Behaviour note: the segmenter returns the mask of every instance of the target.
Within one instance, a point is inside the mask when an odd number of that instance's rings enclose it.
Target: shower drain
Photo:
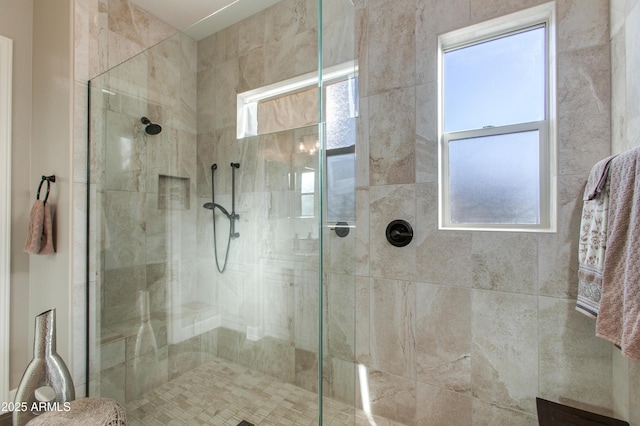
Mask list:
[[[247,421],[246,420],[242,420],[237,426],[255,426],[254,424]]]

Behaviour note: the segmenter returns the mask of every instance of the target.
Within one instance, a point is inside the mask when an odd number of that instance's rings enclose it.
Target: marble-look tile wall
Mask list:
[[[559,178],[559,232],[552,235],[487,235],[477,232],[440,232],[436,226],[436,208],[435,51],[437,34],[540,3],[534,0],[485,0],[425,1],[356,0],[356,45],[360,71],[361,96],[357,174],[357,202],[356,289],[358,362],[367,365],[374,412],[411,424],[536,424],[531,400],[537,395],[606,413],[628,413],[638,391],[625,373],[638,370],[611,353],[610,347],[593,337],[593,323],[573,311],[577,263],[574,255],[582,187],[592,164],[609,153],[609,47],[608,2],[604,0],[558,0]],[[74,158],[76,174],[75,283],[76,305],[82,305],[84,290],[84,250],[83,211],[86,180],[84,173],[86,123],[83,105],[86,80],[107,69],[122,52],[131,52],[167,29],[152,32],[140,13],[122,0],[76,2],[76,105]],[[220,33],[215,55],[241,55],[226,67],[243,66],[226,87],[255,87],[277,79],[279,68],[285,76],[315,60],[315,53],[305,49],[291,56],[270,47],[256,49],[253,29],[293,20],[258,17],[241,24],[243,31]],[[633,70],[637,60],[633,46],[638,11],[638,0],[612,0],[613,103],[614,152],[627,148],[629,140],[615,136],[627,134],[638,116],[627,93],[636,87]],[[198,128],[198,198],[205,198],[206,170],[212,157],[200,161],[201,138],[233,138],[231,115],[222,112],[208,116],[209,129]],[[389,251],[381,236],[389,220],[409,214],[415,222],[416,237],[409,247]],[[318,362],[305,351],[295,349],[301,379]],[[107,18],[117,10],[126,10],[134,24],[122,28]],[[79,312],[74,332],[81,350],[84,320]],[[311,34],[296,33],[293,43],[311,45]],[[278,192],[263,201],[275,212],[279,205]],[[282,241],[257,239],[275,253]],[[229,94],[222,89],[210,102],[224,103]],[[137,38],[127,34],[133,27],[148,34]],[[406,112],[383,115],[387,106]],[[400,345],[402,363],[397,362],[394,345]],[[640,424],[638,413],[630,413],[632,424]],[[82,381],[81,364],[76,363],[76,377]],[[208,77],[198,73],[199,86]],[[414,196],[415,203],[406,203],[406,196]],[[120,49],[118,43],[128,44],[132,49]],[[199,101],[198,108],[214,108]],[[616,375],[610,377],[612,361]],[[296,20],[299,29],[307,24]]]
[[[198,83],[203,92],[195,105],[196,85],[176,94],[185,71],[175,66],[175,43],[163,42],[151,51],[144,51],[177,31],[125,0],[102,0],[75,4],[76,122],[74,164],[76,185],[75,254],[76,381],[83,381],[84,318],[82,307],[86,287],[84,266],[86,186],[86,81],[110,69],[105,86],[117,97],[93,93],[94,110],[102,109],[109,126],[92,128],[92,141],[103,137],[110,142],[103,151],[92,148],[91,204],[105,206],[91,215],[91,258],[99,260],[92,264],[90,285],[97,296],[92,311],[103,321],[91,321],[92,336],[101,335],[102,341],[92,341],[92,347],[102,344],[102,357],[96,357],[92,371],[102,371],[100,379],[91,383],[94,394],[101,385],[101,393],[125,401],[213,355],[235,353],[238,361],[309,389],[317,388],[317,259],[317,227],[312,219],[292,221],[293,194],[281,181],[284,172],[317,163],[316,159],[292,155],[298,139],[315,135],[315,127],[243,142],[244,146],[235,144],[235,101],[235,93],[314,70],[317,65],[317,13],[315,0],[284,1],[272,9],[242,22],[214,36],[215,42],[199,49]],[[210,217],[199,206],[208,199],[210,151],[213,144],[221,164],[241,158],[238,209],[245,221],[239,225],[243,238],[232,247],[226,281],[210,280],[214,268]],[[336,355],[325,361],[325,371],[338,370],[342,379],[326,378],[326,390],[352,402],[353,396],[353,330],[342,322],[353,324],[353,305],[350,301],[344,259],[330,277],[342,285],[343,291],[325,291],[326,298],[351,311],[351,319],[339,310],[326,308],[335,326],[330,345]],[[220,331],[196,336],[178,345],[170,344],[170,326],[162,315],[162,307],[171,288],[179,288],[187,299],[221,299]],[[340,2],[327,1],[324,12],[333,28],[325,33],[326,64],[334,64],[353,58],[351,21],[345,11],[354,11]],[[170,216],[153,214],[158,185],[154,177],[161,173],[192,176],[191,184],[190,212]],[[148,289],[158,351],[133,356],[139,322],[139,287]],[[138,121],[143,114],[164,126],[163,133],[150,144]],[[246,333],[237,331],[239,323],[255,332],[268,332],[284,339],[263,338],[259,344],[246,339]],[[181,54],[189,66],[196,53],[181,39]],[[205,291],[188,291],[174,284],[194,281]],[[167,221],[178,225],[179,235],[166,235]],[[229,206],[230,194],[220,191],[216,202]],[[100,162],[110,163],[109,171],[95,173]],[[222,187],[229,188],[229,173],[218,178]],[[198,233],[186,231],[185,223],[198,223]],[[134,387],[136,371],[149,378]],[[254,213],[270,218],[266,228],[264,221],[253,220]],[[191,142],[197,118],[198,144]],[[219,85],[215,87],[205,84],[214,76]],[[175,257],[176,243],[182,256],[177,262]],[[197,179],[190,173],[197,160]],[[133,153],[123,162],[123,149]],[[104,236],[104,248],[96,242]],[[242,156],[234,155],[239,145]],[[111,69],[128,60],[126,66]]]
[[[212,331],[218,313],[213,290],[199,270],[196,255],[197,214],[196,179],[196,42],[183,34],[177,34],[92,80],[91,131],[91,185],[95,192],[93,208],[95,257],[90,260],[96,267],[95,300],[95,334],[91,392],[112,397],[124,403],[215,356],[209,349],[215,346],[216,333]],[[164,127],[158,135],[148,135],[141,120],[144,115]]]
[[[211,201],[212,164],[216,162],[215,181],[216,202],[231,210],[231,177],[230,162],[240,162],[236,177],[236,209],[240,216],[236,229],[241,236],[231,241],[227,270],[221,275],[215,269],[211,212],[203,209],[198,214],[198,242],[199,266],[210,271],[213,285],[217,286],[221,325],[217,345],[219,356],[274,376],[312,391],[317,390],[318,344],[318,217],[300,218],[299,174],[317,169],[317,153],[309,154],[297,151],[300,141],[318,139],[316,126],[236,140],[236,94],[317,71],[317,2],[313,0],[284,0],[274,6],[198,42],[198,196],[200,205]],[[350,402],[354,402],[354,307],[355,279],[353,273],[355,263],[349,247],[356,243],[353,234],[344,242],[337,243],[335,233],[325,233],[325,329],[327,334],[324,366],[325,394]],[[326,1],[323,13],[329,17],[324,49],[329,66],[353,59],[353,6],[341,1]],[[219,263],[224,261],[228,226],[228,221],[219,215],[216,225]]]
[[[640,82],[637,77],[640,72],[640,0],[612,0],[610,6],[611,10],[610,33],[612,65],[612,153],[619,153],[635,147],[640,146],[640,109],[637,100],[640,95]],[[620,351],[614,349],[613,353],[614,401],[614,409],[617,417],[628,419],[631,425],[640,425],[640,408],[636,402],[640,394],[640,364],[622,357]]]
[[[96,192],[96,182],[89,183],[87,176],[87,137],[88,133],[87,118],[88,114],[87,93],[88,81],[176,33],[175,29],[143,10],[125,0],[93,0],[73,2],[74,73],[73,166],[74,188],[73,241],[73,333],[74,342],[73,371],[75,384],[79,390],[78,394],[84,394],[87,381],[85,373],[85,339],[87,323],[85,307],[86,289],[89,285],[95,295],[96,279],[102,279],[98,274],[100,264],[92,264],[88,274],[86,268],[87,230],[86,226],[87,186],[91,185],[91,204],[101,203],[101,195]],[[98,238],[97,215],[92,215],[90,236]],[[96,239],[93,239],[89,246],[91,259],[97,259]],[[99,324],[92,320],[90,324],[92,338],[98,335]],[[92,306],[90,311],[100,313],[99,306]],[[97,341],[92,341],[90,346],[95,347]]]
[[[360,78],[361,111],[358,146],[357,340],[357,360],[368,367],[372,412],[406,424],[537,424],[534,398],[538,396],[606,414],[613,413],[612,346],[595,337],[595,323],[575,311],[578,230],[582,189],[593,164],[610,153],[610,93],[609,2],[605,0],[557,0],[558,130],[558,232],[553,234],[441,231],[437,230],[437,35],[542,3],[538,0],[458,0],[445,2],[434,0],[369,0],[356,2],[357,43]],[[399,217],[412,223],[415,233],[413,243],[400,249],[385,242],[386,224]]]

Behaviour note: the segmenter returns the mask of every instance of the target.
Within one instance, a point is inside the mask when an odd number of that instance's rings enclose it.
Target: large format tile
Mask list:
[[[416,368],[418,381],[466,394],[471,392],[471,289],[445,287],[420,283],[416,283]]]
[[[356,324],[356,277],[353,275],[335,274],[331,274],[327,283],[328,287],[328,329],[325,334],[328,340],[328,355],[347,361],[353,362],[355,358],[356,350],[355,346],[356,332],[355,328]]]
[[[536,294],[537,270],[538,257],[537,248],[537,237],[533,234],[511,233],[475,233],[472,238],[473,286],[479,288],[529,294]]]
[[[415,90],[410,88],[392,90],[369,97],[369,129],[370,185],[409,184],[415,182]]]
[[[102,242],[104,251],[105,270],[111,269],[144,264],[145,250],[146,221],[145,217],[146,194],[135,192],[109,191],[104,194],[103,213],[104,220],[102,232],[103,238]]]
[[[587,175],[572,175],[558,177],[558,232],[538,235],[538,295],[566,298],[577,298],[578,280],[577,274],[578,266],[578,249],[579,237],[577,233],[580,227],[580,219],[583,205],[582,198]]]
[[[563,174],[588,173],[595,163],[608,155],[610,150],[610,50],[608,45],[604,45],[567,52],[558,56],[558,73],[557,96],[559,101],[558,114],[558,173]]]
[[[625,26],[626,59],[627,73],[626,77],[627,99],[627,138],[630,148],[640,145],[640,107],[637,101],[640,97],[640,82],[637,77],[640,73],[640,57],[637,53],[640,47],[640,5],[637,1],[627,16],[627,22]]]
[[[473,399],[473,426],[484,426],[488,425],[495,426],[538,426],[538,420],[536,415],[515,410],[479,399]]]
[[[416,165],[416,183],[436,183],[438,180],[438,136],[437,132],[438,124],[437,122],[438,112],[437,92],[438,88],[436,83],[429,83],[416,86],[416,145],[415,149]]]
[[[369,198],[370,242],[369,246],[370,254],[370,275],[374,277],[382,277],[409,280],[413,280],[415,276],[415,269],[416,249],[415,240],[405,247],[395,247],[388,242],[386,236],[386,228],[391,221],[399,219],[405,220],[414,228],[416,218],[415,185],[388,185],[371,187],[369,191]]]
[[[473,399],[468,396],[462,395],[458,393],[422,383],[418,380],[417,387],[417,404],[416,425],[443,426],[466,426],[472,424],[472,416],[473,412],[472,403]]]
[[[406,425],[415,425],[417,401],[416,381],[380,371],[374,370],[368,371],[368,380],[371,410],[373,414],[379,415],[402,423]]]
[[[609,0],[570,0],[557,3],[558,35],[558,52],[566,51],[602,45],[606,45],[609,41]]]
[[[370,333],[371,367],[377,370],[415,380],[416,375],[415,364],[415,320],[416,290],[415,284],[409,282],[374,278],[371,282],[371,324]]]
[[[595,336],[595,321],[575,311],[575,300],[539,297],[540,319],[539,354],[540,376],[540,396],[546,399],[557,401],[579,408],[611,416],[612,398],[612,347],[610,343]]]
[[[538,394],[538,352],[537,297],[533,296],[473,289],[472,332],[472,394],[477,398],[521,411],[535,413],[535,398]]]
[[[415,36],[414,32],[415,22],[415,2],[408,0],[370,0],[369,4],[368,45],[368,94],[372,95],[393,89],[413,86],[415,82]]]

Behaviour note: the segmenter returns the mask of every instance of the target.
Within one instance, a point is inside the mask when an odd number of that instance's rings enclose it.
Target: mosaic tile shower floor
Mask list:
[[[243,420],[262,426],[309,426],[318,424],[317,401],[316,395],[291,384],[282,383],[270,376],[218,359],[210,363],[203,365],[147,393],[141,398],[126,405],[128,425],[134,426],[145,425],[193,425],[236,426]],[[398,426],[401,424],[377,417],[371,422],[363,412],[340,402],[325,398],[324,403],[323,425],[339,426],[356,425]]]

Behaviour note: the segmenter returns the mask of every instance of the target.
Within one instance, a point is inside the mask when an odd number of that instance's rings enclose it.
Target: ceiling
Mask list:
[[[129,0],[133,3],[167,23],[184,32],[195,40],[199,40],[260,11],[276,3],[281,0],[183,0],[179,1],[171,0]]]

